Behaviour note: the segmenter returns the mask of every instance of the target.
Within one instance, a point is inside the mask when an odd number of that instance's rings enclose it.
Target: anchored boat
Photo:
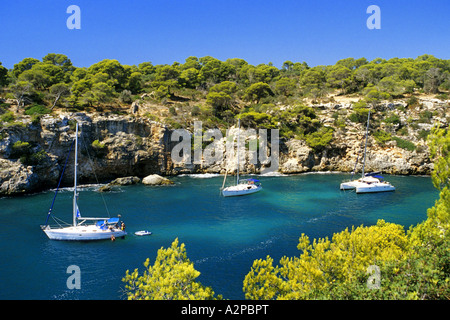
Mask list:
[[[355,180],[343,182],[339,185],[341,190],[348,190],[355,189],[356,193],[371,193],[380,192],[395,191],[395,187],[388,182],[384,181],[382,176],[379,176],[380,172],[369,173],[365,173],[365,168],[367,145],[368,133],[370,117],[370,110],[369,110],[366,129],[366,134],[364,152],[364,157],[361,178]],[[355,168],[356,170],[356,163]]]
[[[73,144],[70,149],[58,186],[46,219],[45,225],[41,226],[42,229],[49,239],[56,240],[82,241],[101,240],[109,239],[113,240],[119,237],[123,237],[127,234],[123,222],[119,226],[119,218],[101,217],[82,217],[79,210],[78,205],[77,178],[78,154],[78,122],[76,125],[76,133],[74,141],[75,147],[74,174],[74,190],[72,212],[73,220],[72,225],[64,226],[58,221],[58,227],[51,227],[48,223],[59,188],[72,148]]]
[[[222,194],[224,197],[237,196],[241,196],[250,194],[255,193],[262,190],[261,182],[256,179],[245,179],[239,180],[239,158],[240,136],[240,118],[238,121],[237,151],[237,166],[236,185],[224,188],[225,183],[227,175],[226,173],[225,175],[222,187]]]

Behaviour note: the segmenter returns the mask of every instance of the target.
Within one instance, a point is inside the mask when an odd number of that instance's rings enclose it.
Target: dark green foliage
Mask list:
[[[4,113],[0,116],[0,121],[2,122],[6,122],[10,123],[14,121],[15,120],[15,116],[13,112],[9,111],[8,111]]]
[[[29,142],[24,142],[19,140],[14,143],[12,147],[12,156],[20,157],[21,155],[28,154],[31,152],[31,146]]]
[[[382,145],[383,145],[387,142],[392,140],[391,134],[390,134],[385,131],[381,130],[378,130],[373,133],[373,137],[374,137],[376,141]]]
[[[318,131],[311,133],[310,134],[306,136],[306,143],[312,148],[317,151],[321,151],[329,145],[333,138],[333,130],[327,127],[323,127],[318,130]]]
[[[15,158],[19,159],[25,165],[38,165],[44,162],[48,157],[47,153],[43,150],[35,151],[32,146],[29,142],[19,141],[21,140],[15,142],[12,146],[11,151],[11,158]]]
[[[251,112],[271,114],[271,118],[264,119],[255,114],[249,114],[242,118],[258,124],[274,125],[281,120],[280,129],[286,137],[300,136],[315,132],[321,127],[311,116],[309,125],[301,111],[299,116],[279,111],[276,106],[282,105],[286,107],[301,104],[303,99],[310,99],[314,102],[330,98],[329,93],[340,95],[352,93],[360,98],[360,102],[354,104],[352,112],[336,120],[340,127],[345,127],[345,117],[356,123],[365,123],[369,108],[375,109],[381,102],[399,97],[408,98],[408,108],[419,106],[419,100],[413,95],[417,92],[435,93],[443,99],[448,96],[450,85],[450,60],[439,59],[431,55],[423,55],[416,58],[394,58],[387,60],[379,58],[369,61],[364,58],[348,58],[337,61],[334,65],[309,67],[306,62],[285,61],[279,68],[269,63],[254,66],[242,59],[235,58],[222,61],[210,56],[200,57],[189,57],[182,63],[154,65],[150,62],[143,62],[136,66],[123,65],[117,60],[105,59],[85,68],[75,67],[66,55],[50,53],[41,59],[26,58],[19,62],[9,71],[0,65],[0,95],[5,94],[15,98],[19,109],[29,105],[39,104],[48,109],[63,108],[73,111],[99,108],[103,111],[126,104],[130,104],[143,94],[151,102],[166,105],[185,101],[189,113],[194,105],[202,106],[202,115],[216,124],[232,124],[238,114]],[[399,124],[400,120],[395,114],[385,118],[377,117],[373,119],[390,124]],[[174,122],[183,121],[179,115],[185,110],[177,106],[177,117],[160,120]],[[431,122],[430,114],[422,114],[419,122]],[[48,112],[43,109],[39,111],[25,111],[40,114]],[[199,110],[195,109],[193,113],[198,115]]]
[[[28,115],[33,115],[37,114],[39,115],[46,114],[50,113],[50,110],[44,106],[42,105],[35,104],[25,108],[25,114]]]
[[[7,85],[8,80],[7,73],[8,75],[8,71],[4,66],[3,68],[1,61],[0,64],[0,88],[6,85]]]
[[[249,112],[242,113],[238,116],[241,120],[242,124],[245,126],[252,127],[271,128],[275,128],[273,124],[273,117],[270,115],[266,113],[261,113],[253,111],[247,111]]]
[[[400,117],[396,114],[391,114],[383,120],[385,121],[383,122],[390,124],[400,124]]]
[[[292,108],[282,111],[278,110],[274,115],[274,119],[275,123],[279,123],[280,136],[287,138],[300,137],[305,137],[303,136],[316,131],[321,127],[320,121],[317,118],[315,111],[310,107],[299,105]]]
[[[362,101],[356,103],[352,106],[353,112],[350,114],[349,119],[353,122],[359,123],[363,123],[367,122],[368,115],[369,111],[369,109],[366,103]]]
[[[397,142],[397,146],[403,149],[405,149],[409,151],[413,151],[416,149],[416,145],[410,141],[402,139],[398,137],[392,137],[392,141],[393,140]]]

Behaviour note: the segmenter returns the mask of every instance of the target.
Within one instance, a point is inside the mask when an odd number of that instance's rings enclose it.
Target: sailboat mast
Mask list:
[[[78,121],[76,124],[75,146],[75,150],[74,171],[74,186],[73,207],[73,226],[77,226],[77,213],[78,209],[77,202],[77,176],[78,156]]]
[[[237,177],[236,184],[239,184],[239,161],[240,155],[239,151],[240,145],[240,119],[238,119],[238,129],[237,146]]]
[[[364,178],[365,170],[366,157],[366,153],[368,137],[369,122],[370,118],[370,109],[369,109],[367,122],[366,131],[365,147],[364,150],[364,158],[362,172],[362,178]]]

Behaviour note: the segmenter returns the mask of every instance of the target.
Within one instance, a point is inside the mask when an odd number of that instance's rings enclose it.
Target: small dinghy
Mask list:
[[[145,236],[150,235],[153,233],[147,230],[141,230],[143,231],[139,231],[135,232],[135,235],[140,236]]]

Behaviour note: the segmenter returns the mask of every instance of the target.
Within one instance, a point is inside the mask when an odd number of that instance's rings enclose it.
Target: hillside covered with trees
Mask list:
[[[416,58],[395,58],[387,60],[379,58],[369,62],[364,58],[349,58],[337,61],[335,65],[309,67],[307,63],[285,61],[280,69],[270,63],[254,66],[241,59],[236,58],[222,61],[209,56],[198,58],[189,56],[184,63],[175,62],[171,65],[154,65],[150,62],[143,62],[137,66],[122,65],[116,60],[105,59],[86,68],[76,68],[66,55],[50,53],[40,60],[33,58],[26,58],[14,65],[13,69],[0,68],[0,84],[12,98],[17,99],[20,106],[32,103],[42,103],[50,107],[61,106],[81,109],[94,106],[112,106],[128,103],[142,93],[151,93],[153,99],[162,102],[178,97],[187,100],[200,100],[206,98],[212,108],[213,113],[221,118],[238,106],[247,105],[256,105],[264,103],[291,103],[303,98],[316,99],[326,97],[329,93],[348,94],[357,93],[368,98],[394,98],[415,92],[437,93],[450,90],[450,61],[436,58],[430,55],[423,55]]]
[[[383,101],[391,102],[397,99],[405,99],[407,108],[419,105],[417,97],[425,95],[445,101],[449,98],[450,84],[450,60],[443,60],[430,55],[423,55],[416,58],[394,58],[387,60],[379,58],[373,60],[349,58],[340,60],[333,65],[311,67],[305,62],[285,61],[280,69],[270,63],[254,66],[242,59],[236,58],[221,61],[211,56],[186,58],[184,63],[175,62],[171,65],[154,65],[150,62],[143,62],[136,66],[123,65],[116,60],[105,59],[88,67],[75,67],[67,55],[50,53],[41,59],[25,58],[9,70],[0,65],[0,120],[5,124],[11,124],[21,115],[30,115],[35,122],[43,114],[71,111],[127,113],[134,102],[147,108],[144,116],[174,128],[191,128],[194,120],[201,120],[205,128],[217,127],[223,129],[235,124],[235,118],[240,117],[244,126],[278,128],[282,138],[295,138],[305,140],[311,148],[320,149],[329,144],[333,136],[331,127],[345,129],[346,122],[363,123],[367,118],[368,108],[373,107]],[[352,104],[352,110],[344,114],[333,112],[333,124],[325,127],[319,119],[318,110],[311,108],[311,104],[326,103],[338,103],[349,100]],[[391,125],[398,125],[400,121],[398,114],[391,112],[373,113],[373,118]],[[378,130],[376,120],[373,129],[380,144],[396,139],[388,130]],[[433,112],[424,111],[417,115],[420,121],[430,123]],[[448,123],[447,114],[434,113]],[[404,128],[395,136],[408,135]],[[396,141],[404,145],[404,141]]]

